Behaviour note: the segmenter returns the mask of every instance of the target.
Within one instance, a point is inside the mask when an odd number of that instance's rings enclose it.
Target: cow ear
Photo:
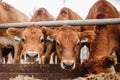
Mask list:
[[[42,30],[45,35],[49,36],[54,39],[55,39],[55,38],[57,34],[57,30],[54,30],[46,27],[42,27]]]
[[[113,65],[116,65],[117,63],[117,58],[113,55],[108,55],[110,56],[105,56],[101,58],[100,57],[101,65],[104,67],[109,68]]]
[[[87,30],[83,32],[78,33],[80,34],[81,43],[82,42],[92,42],[95,37],[96,33],[95,35],[95,31],[89,30]]]
[[[6,31],[6,32],[10,38],[12,38],[16,40],[17,41],[21,41],[21,38],[20,38],[22,31],[20,29],[14,28],[8,28]]]

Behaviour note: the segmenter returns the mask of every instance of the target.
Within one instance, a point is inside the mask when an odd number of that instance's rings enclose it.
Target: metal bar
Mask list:
[[[120,18],[110,18],[106,19],[95,19],[81,20],[68,20],[54,21],[49,21],[35,22],[28,22],[14,23],[10,23],[0,24],[0,28],[4,28],[15,27],[26,27],[27,25],[34,24],[42,26],[50,26],[51,27],[56,26],[60,26],[66,24],[74,26],[78,26],[91,25],[98,25],[113,24],[120,24]]]

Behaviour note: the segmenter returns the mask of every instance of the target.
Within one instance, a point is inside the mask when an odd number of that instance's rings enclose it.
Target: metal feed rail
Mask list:
[[[35,22],[28,22],[14,23],[10,23],[0,24],[0,28],[4,28],[15,27],[26,27],[28,25],[32,24],[36,24],[42,26],[52,26],[50,27],[55,26],[60,26],[66,24],[74,26],[78,26],[91,25],[98,25],[113,24],[120,24],[120,18],[109,18],[107,19],[94,19],[80,20],[68,20],[54,21],[49,21]]]

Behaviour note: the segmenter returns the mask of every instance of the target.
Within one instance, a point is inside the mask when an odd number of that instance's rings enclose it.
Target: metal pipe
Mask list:
[[[14,23],[10,23],[0,24],[0,28],[4,28],[15,27],[20,27],[18,28],[22,27],[25,27],[31,24],[34,24],[42,26],[50,26],[51,27],[56,26],[60,26],[66,24],[74,26],[78,26],[93,25],[99,25],[114,24],[120,24],[120,18],[109,18],[107,19],[94,19],[80,20],[68,20],[54,21],[49,21],[35,22],[28,22]]]

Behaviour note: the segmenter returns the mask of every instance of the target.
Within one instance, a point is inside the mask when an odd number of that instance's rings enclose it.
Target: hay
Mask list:
[[[87,77],[82,78],[84,77],[80,77],[73,79],[70,80],[120,80],[120,76],[119,78],[120,75],[118,74],[112,74],[108,73],[110,74],[100,73],[102,74],[92,75],[91,75]]]
[[[32,76],[32,77],[20,75],[18,75],[18,76],[14,78],[10,78],[9,80],[44,80],[42,79],[37,79]]]

